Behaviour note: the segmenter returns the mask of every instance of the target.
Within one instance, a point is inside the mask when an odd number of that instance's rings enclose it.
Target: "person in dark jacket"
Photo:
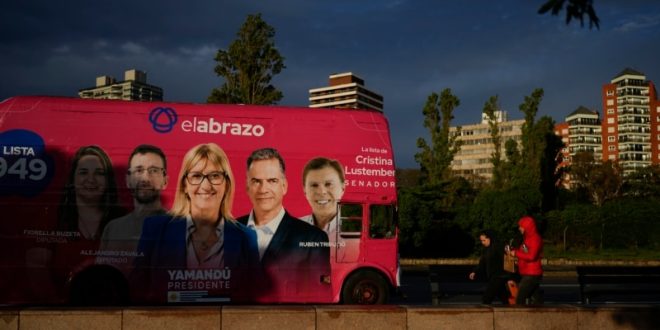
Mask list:
[[[518,287],[518,294],[516,298],[516,305],[523,305],[527,303],[529,298],[529,303],[536,304],[541,303],[540,294],[540,284],[542,279],[543,271],[541,263],[543,244],[542,239],[537,229],[534,219],[530,216],[524,216],[518,221],[520,231],[523,235],[523,243],[520,247],[511,249],[508,253],[512,256],[516,257],[518,261],[518,272],[521,277]]]
[[[499,298],[503,304],[508,304],[508,292],[506,288],[506,283],[509,278],[509,273],[505,272],[503,268],[504,250],[503,244],[497,239],[495,233],[491,230],[485,230],[480,233],[479,239],[484,248],[478,266],[469,275],[470,280],[474,280],[478,278],[487,281],[487,286],[485,291],[482,296],[482,304],[491,304],[495,297]]]

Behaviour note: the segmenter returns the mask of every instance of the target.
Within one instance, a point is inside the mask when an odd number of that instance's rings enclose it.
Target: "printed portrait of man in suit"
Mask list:
[[[329,243],[327,235],[324,231],[290,215],[284,208],[283,200],[289,186],[285,174],[285,163],[278,151],[272,148],[263,148],[252,152],[247,161],[247,192],[253,208],[249,214],[237,220],[256,232],[260,263],[260,268],[252,276],[257,302],[318,302],[329,301],[331,288],[330,281]]]

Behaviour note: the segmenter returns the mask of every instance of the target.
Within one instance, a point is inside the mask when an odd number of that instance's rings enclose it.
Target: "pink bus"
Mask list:
[[[0,305],[214,303],[320,303],[383,304],[399,286],[398,235],[396,224],[396,205],[395,168],[388,123],[383,114],[376,111],[298,108],[274,106],[220,105],[85,99],[57,97],[14,97],[0,102],[0,252]],[[322,234],[323,239],[294,242],[302,254],[317,250],[330,264],[319,275],[290,259],[272,273],[265,271],[263,251],[280,240],[277,226],[270,242],[264,242],[250,222],[253,206],[247,162],[255,150],[274,149],[287,166],[282,168],[287,186],[282,202],[286,215],[309,224],[299,229]],[[232,179],[233,199],[229,207],[232,216],[226,216],[212,244],[218,254],[202,263],[194,239],[197,229],[189,216],[181,215],[181,231],[174,231],[171,238],[154,227],[159,220],[168,226],[173,223],[173,205],[178,192],[190,198],[184,188],[194,184],[226,184]],[[325,226],[314,226],[315,210],[302,173],[312,159],[326,159],[340,165],[342,179],[334,219]],[[228,159],[230,171],[196,174],[183,167],[187,151],[209,142],[220,147]],[[160,180],[160,188],[150,191],[161,212],[141,218],[142,202],[136,195],[138,184],[131,176]],[[134,168],[129,162],[137,146],[157,147],[164,154],[163,165]],[[236,254],[228,225],[243,235],[241,259]],[[134,230],[136,235],[112,239],[111,230],[122,232]],[[92,168],[80,165],[90,151],[95,155]],[[182,241],[180,250],[170,249],[168,239]],[[89,184],[75,181],[84,176],[97,183]],[[299,281],[309,277],[312,284],[301,286]],[[267,276],[270,280],[269,290],[261,284]],[[153,250],[167,244],[168,249]],[[151,277],[139,276],[148,271]]]

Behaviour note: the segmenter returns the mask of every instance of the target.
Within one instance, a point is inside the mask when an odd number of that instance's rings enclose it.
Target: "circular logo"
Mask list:
[[[152,110],[149,115],[149,120],[154,130],[160,133],[167,133],[171,131],[176,123],[178,119],[176,112],[171,108],[157,107]]]

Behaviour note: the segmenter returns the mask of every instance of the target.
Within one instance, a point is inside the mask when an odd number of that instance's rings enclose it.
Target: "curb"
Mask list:
[[[545,266],[565,266],[569,267],[580,266],[632,266],[647,267],[660,266],[660,260],[580,260],[560,258],[552,259],[543,258],[541,263]],[[435,259],[417,259],[403,258],[399,260],[401,266],[417,266],[440,265],[477,265],[479,258]]]

